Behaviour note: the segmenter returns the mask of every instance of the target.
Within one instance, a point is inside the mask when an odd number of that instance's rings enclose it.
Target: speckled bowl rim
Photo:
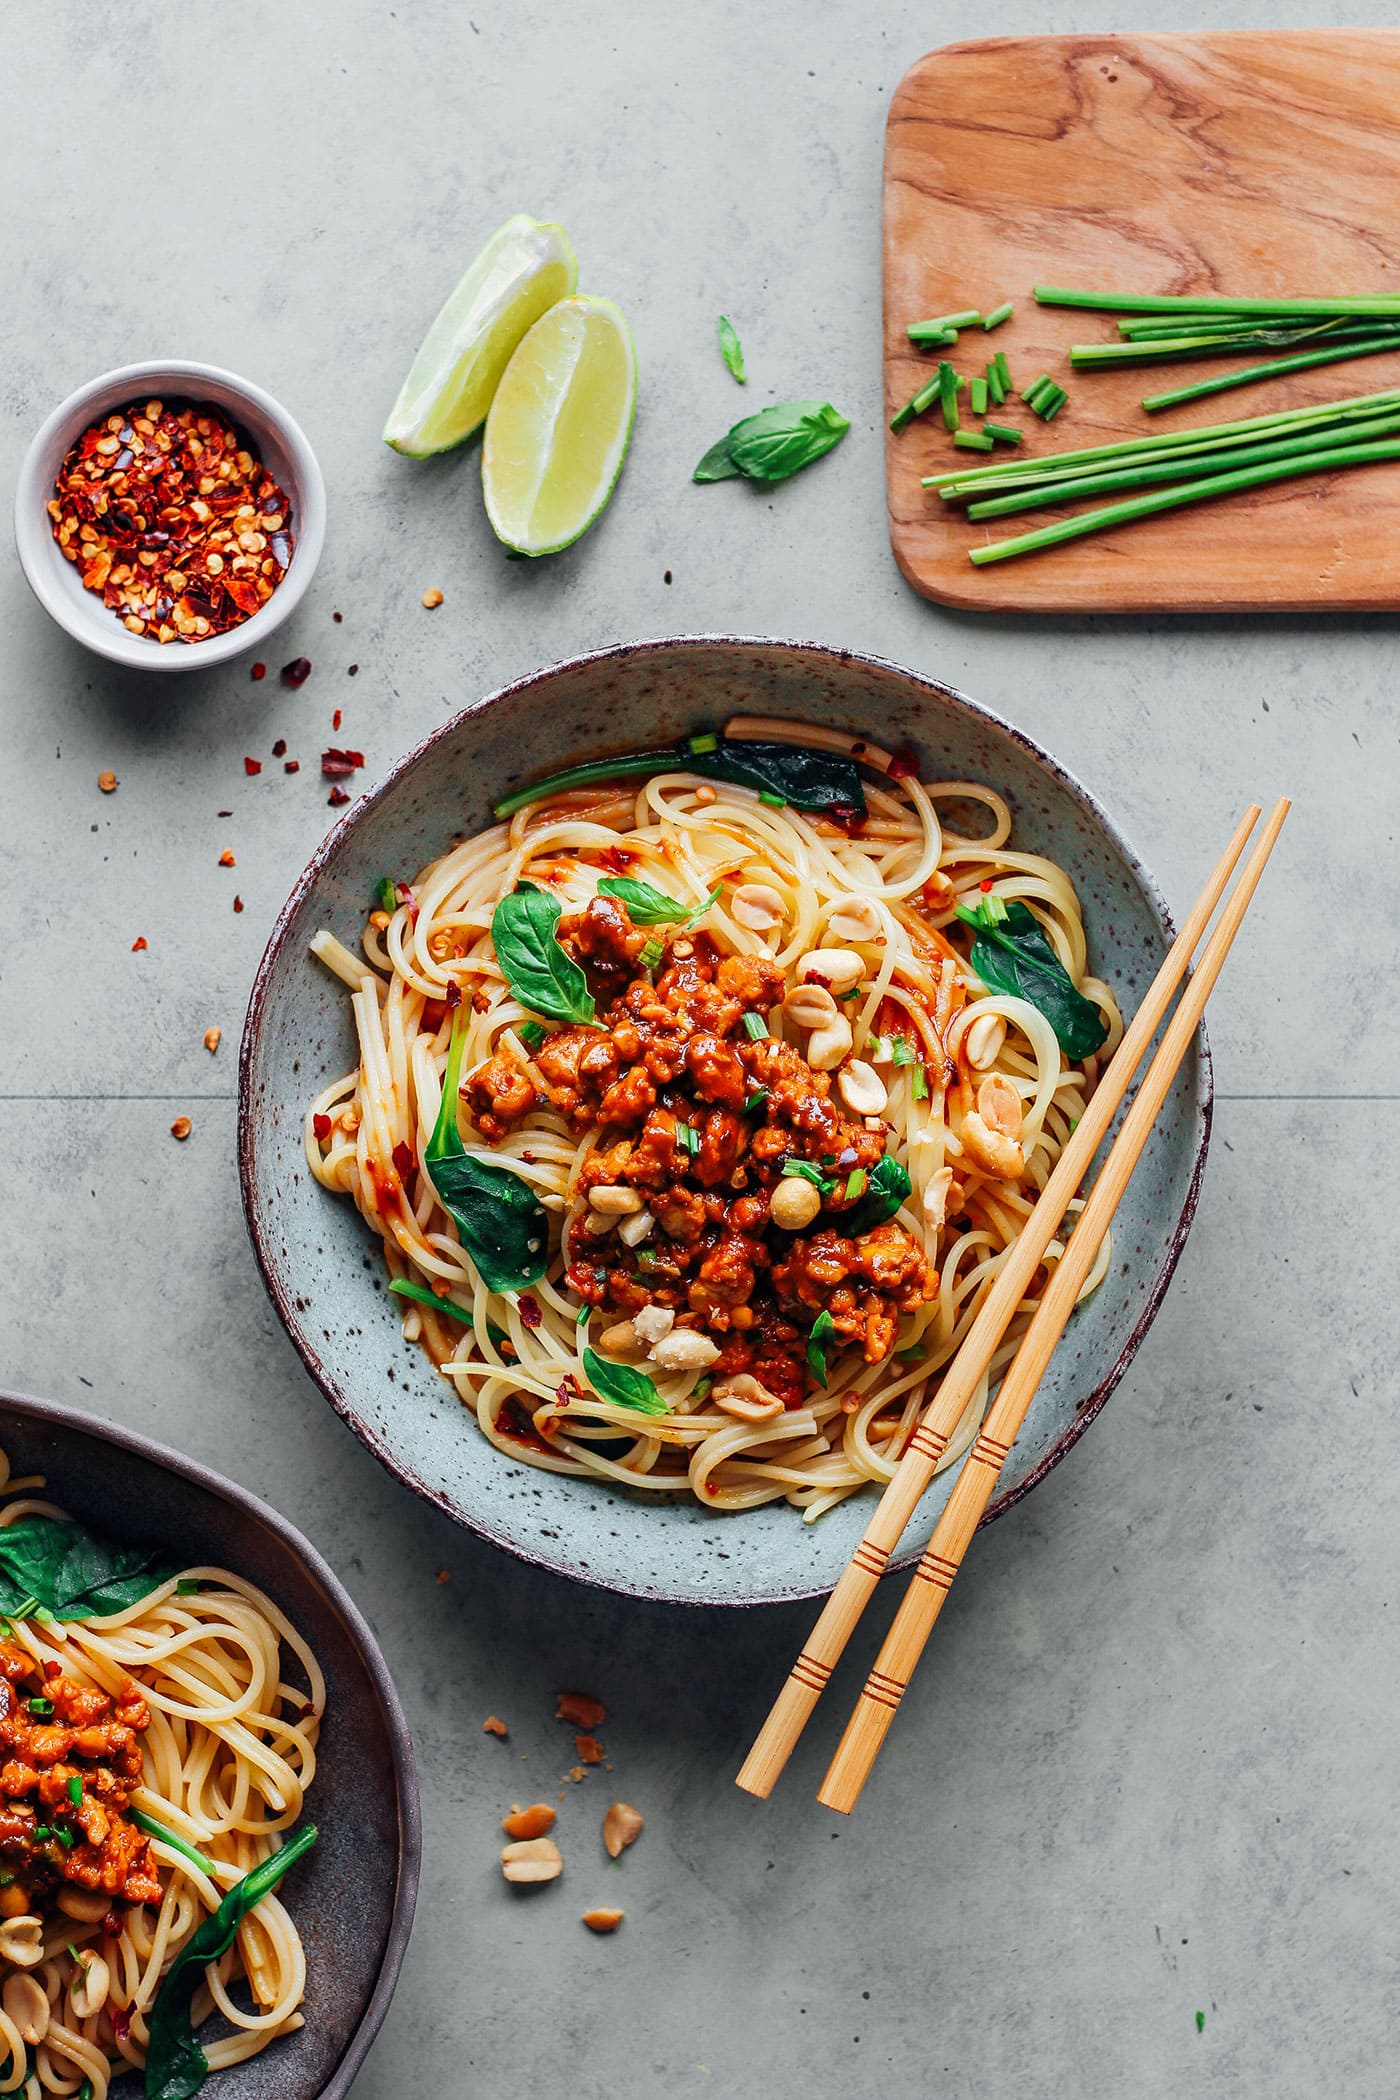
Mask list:
[[[560,1564],[482,1517],[467,1514],[448,1496],[415,1473],[357,1409],[351,1397],[325,1366],[284,1285],[258,1213],[256,1140],[251,1101],[252,1068],[265,1022],[271,981],[296,913],[340,844],[369,810],[387,797],[419,762],[465,721],[506,706],[539,684],[600,663],[621,664],[637,657],[719,647],[793,652],[841,667],[853,663],[900,678],[1009,737],[1064,789],[1111,841],[1144,889],[1169,944],[1177,932],[1161,890],[1139,854],[1096,798],[1025,730],[941,680],[870,652],[787,638],[724,633],[695,633],[617,643],[554,661],[504,684],[436,727],[354,803],[316,848],[279,914],[254,978],[240,1047],[237,1155],[245,1220],[260,1273],[274,1308],[308,1372],[334,1409],[391,1475],[458,1524],[517,1558],[588,1586],[663,1602],[694,1605],[702,1600],[661,1590],[635,1588],[623,1580]],[[988,1525],[1032,1491],[1066,1456],[1098,1415],[1132,1363],[1163,1301],[1195,1217],[1210,1143],[1214,1100],[1213,1067],[1204,1021],[1198,1031],[1196,1109],[1201,1131],[1185,1200],[1137,1320],[1108,1372],[1077,1409],[1070,1424],[1025,1478],[993,1500],[980,1522]],[[793,1602],[829,1594],[832,1582],[801,1583],[765,1593],[707,1598],[705,1604],[733,1608]],[[913,1564],[918,1547],[891,1559],[888,1574]]]
[[[71,1406],[0,1388],[0,1408],[31,1420],[66,1427],[130,1453],[215,1496],[280,1538],[307,1570],[338,1617],[368,1671],[384,1717],[391,1746],[398,1810],[398,1854],[396,1887],[384,1953],[376,1983],[339,2063],[315,2100],[344,2100],[386,2015],[396,1987],[412,1927],[420,1879],[422,1840],[421,1807],[410,1731],[394,1681],[372,1631],[338,1577],[310,1541],[274,1509],[218,1472],[162,1443]]]

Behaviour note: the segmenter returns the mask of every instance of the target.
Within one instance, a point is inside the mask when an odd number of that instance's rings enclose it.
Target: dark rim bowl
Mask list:
[[[355,1058],[347,997],[306,949],[321,924],[357,946],[372,884],[385,870],[407,879],[455,839],[489,824],[492,799],[576,756],[653,745],[739,710],[820,719],[920,749],[928,778],[986,779],[1010,795],[1021,841],[1068,866],[1082,895],[1093,961],[1130,1009],[1139,1000],[1173,934],[1158,887],[1098,802],[1028,736],[939,681],[858,652],[748,637],[688,636],[614,646],[557,664],[507,685],[436,730],[350,808],[316,851],[280,915],[255,978],[241,1047],[238,1146],[245,1215],[262,1275],[281,1321],[325,1397],[391,1472],[458,1522],[523,1558],[600,1587],[676,1602],[754,1604],[821,1594],[831,1587],[864,1528],[870,1500],[855,1496],[810,1527],[783,1503],[728,1518],[670,1497],[663,1505],[523,1466],[494,1451],[415,1345],[404,1343],[377,1251],[351,1202],[326,1196],[304,1167],[301,1125],[307,1099]],[[1211,1120],[1211,1061],[1202,1030],[1139,1167],[1115,1228],[1120,1255],[1099,1293],[1077,1312],[1031,1408],[988,1521],[1032,1489],[1080,1438],[1130,1364],[1168,1285],[1195,1210]],[[914,1559],[951,1487],[950,1472],[932,1484],[890,1565]]]
[[[306,2025],[250,2060],[216,2074],[204,2090],[214,2100],[344,2100],[389,2007],[412,1926],[422,1852],[419,1798],[408,1725],[386,1663],[360,1612],[321,1555],[289,1522],[241,1488],[190,1458],[145,1437],[60,1404],[0,1391],[0,1442],[20,1472],[43,1471],[53,1499],[94,1528],[160,1544],[193,1563],[224,1565],[264,1587],[310,1643],[328,1677],[328,1715],[306,1811],[321,1835],[288,1883],[287,1897],[307,1952]],[[112,1506],[137,1512],[129,1527],[113,1524]],[[135,2093],[135,2081],[123,2078],[113,2092]]]

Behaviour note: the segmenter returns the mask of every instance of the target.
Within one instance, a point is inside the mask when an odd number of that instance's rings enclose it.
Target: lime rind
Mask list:
[[[460,445],[483,424],[501,377],[521,340],[550,307],[575,292],[578,271],[576,258],[562,226],[519,214],[506,221],[482,248],[431,324],[386,421],[383,441],[409,457],[425,458]]]

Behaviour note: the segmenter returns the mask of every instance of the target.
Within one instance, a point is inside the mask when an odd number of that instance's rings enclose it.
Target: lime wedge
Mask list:
[[[521,214],[506,221],[483,247],[436,317],[416,355],[383,431],[385,443],[411,457],[425,457],[458,445],[483,423],[501,376],[523,336],[550,307],[575,290],[578,264],[562,227]]]
[[[560,300],[525,335],[500,381],[488,415],[482,458],[483,489],[488,516],[497,536],[513,551],[532,556],[555,552],[573,542],[592,524],[607,503],[627,452],[636,401],[636,356],[630,332],[617,306],[604,298],[582,295]]]

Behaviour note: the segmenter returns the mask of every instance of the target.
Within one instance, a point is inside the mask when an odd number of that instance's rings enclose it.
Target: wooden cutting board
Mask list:
[[[1149,418],[1138,405],[1143,394],[1231,368],[1225,360],[1075,374],[1066,361],[1070,343],[1114,339],[1111,317],[1035,306],[1034,283],[1124,291],[1295,296],[1400,290],[1400,31],[1347,31],[1003,39],[951,46],[923,57],[902,80],[888,116],[884,188],[884,323],[887,420],[929,373],[936,353],[914,351],[904,333],[912,320],[1013,298],[1015,317],[991,335],[968,329],[948,357],[970,375],[999,347],[1022,385],[1046,369],[1066,386],[1070,403],[1048,427],[1016,401],[1005,418],[1026,430],[1025,454],[1042,454],[1400,386],[1400,352],[1356,360],[1240,389]],[[1047,510],[973,526],[920,487],[920,475],[984,458],[954,449],[935,410],[886,442],[891,545],[914,587],[946,605],[985,610],[1116,611],[1392,608],[1400,598],[1400,462],[1299,479],[977,570],[967,548],[1064,515]]]

